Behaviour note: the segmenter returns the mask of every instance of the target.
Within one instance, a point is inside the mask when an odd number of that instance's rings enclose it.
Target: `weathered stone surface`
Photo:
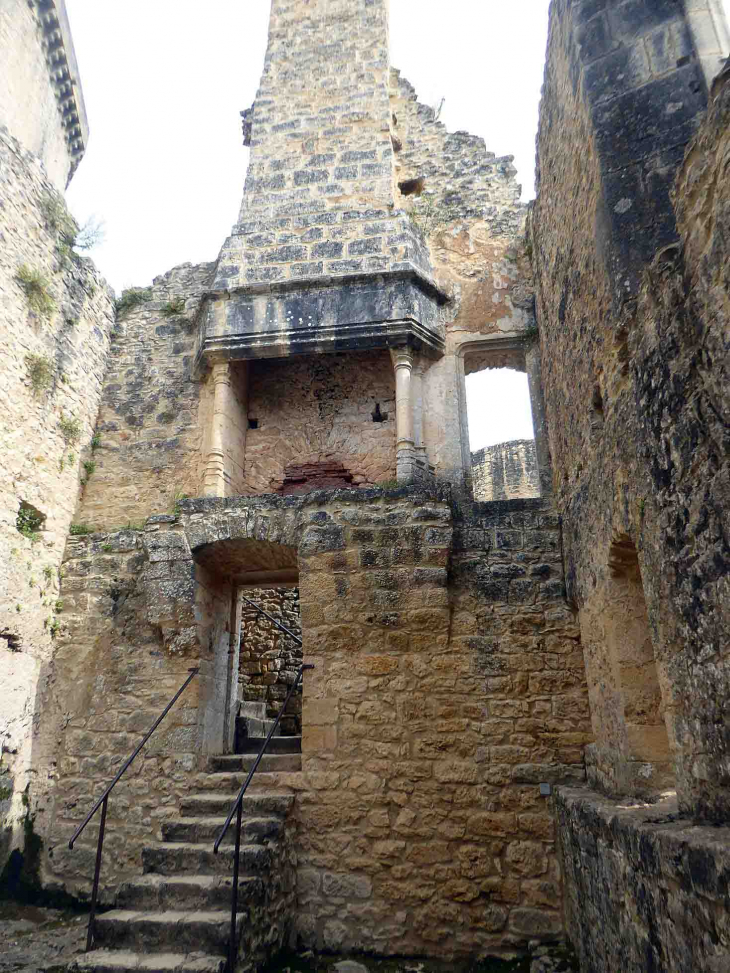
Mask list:
[[[676,800],[670,797],[652,806],[629,807],[612,803],[594,792],[559,788],[556,802],[559,842],[565,884],[567,929],[586,973],[617,969],[638,973],[653,969],[674,973],[695,970],[720,971],[727,968],[730,955],[725,934],[727,885],[730,874],[730,855],[727,828],[702,828],[678,818]]]
[[[501,500],[534,498],[540,495],[539,474],[534,440],[519,440],[484,448],[471,453],[471,468],[474,499],[481,502]]]

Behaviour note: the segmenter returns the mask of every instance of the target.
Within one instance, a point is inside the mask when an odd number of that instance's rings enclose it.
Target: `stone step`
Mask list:
[[[188,954],[180,953],[140,953],[124,950],[95,949],[76,958],[71,969],[80,973],[135,973],[135,971],[147,971],[147,973],[224,973],[226,962],[221,956],[209,956],[196,952]]]
[[[237,717],[237,736],[242,740],[250,737],[255,738],[266,738],[274,726],[275,720],[260,719],[249,717]],[[281,736],[281,727],[279,724],[274,731],[274,737]]]
[[[214,756],[208,759],[208,769],[209,773],[230,772],[249,772],[257,757],[257,753]],[[257,769],[257,773],[276,772],[288,772],[301,770],[301,754],[295,753],[271,753],[267,752],[263,757]]]
[[[228,773],[224,772],[198,774],[193,781],[193,789],[197,792],[217,792],[221,790],[234,795],[234,800],[236,794],[247,779],[248,773],[243,771],[237,773]],[[274,789],[275,785],[279,782],[278,774],[290,772],[279,770],[275,771],[269,770],[263,771],[259,769],[252,779],[247,794],[251,791],[256,792],[263,788],[267,792]],[[297,771],[302,768],[298,766]],[[299,760],[296,756],[294,759]]]
[[[271,739],[267,748],[267,753],[301,753],[301,736],[276,736]],[[259,753],[266,737],[248,736],[239,742],[238,750],[240,754]]]
[[[115,909],[97,916],[94,925],[94,942],[96,946],[109,949],[126,949],[139,953],[196,952],[213,956],[226,954],[230,929],[230,913],[224,910],[190,912],[173,910],[154,912]],[[242,914],[237,917],[237,924],[242,928],[246,916]]]
[[[181,815],[186,818],[193,817],[227,816],[237,796],[237,790],[228,793],[214,792],[195,793],[181,800],[180,805]],[[286,817],[294,802],[294,794],[278,791],[267,791],[259,793],[245,793],[242,803],[244,817],[260,817],[274,815]]]
[[[241,700],[239,703],[239,708],[238,717],[246,719],[254,719],[262,721],[266,720],[267,703],[264,701],[251,701]]]
[[[162,823],[162,834],[164,842],[214,843],[225,822],[225,818],[211,816],[182,818]],[[279,817],[243,818],[242,829],[242,844],[257,844],[264,840],[277,837],[282,830],[283,820]],[[235,827],[232,822],[223,841],[228,844],[235,840]]]
[[[212,843],[167,842],[152,844],[144,847],[142,853],[143,868],[145,875],[150,873],[172,876],[183,874],[196,875],[232,875],[233,861],[235,849],[228,845],[222,845],[218,853],[214,854]],[[268,845],[254,844],[241,845],[239,867],[242,874],[259,874],[270,866],[277,849],[276,842]]]
[[[122,909],[157,911],[174,910],[201,911],[216,911],[231,908],[232,876],[206,875],[169,876],[157,874],[148,874],[122,884],[117,895],[116,906]],[[265,880],[258,876],[245,876],[239,879],[239,905],[241,909],[262,900],[265,890]]]

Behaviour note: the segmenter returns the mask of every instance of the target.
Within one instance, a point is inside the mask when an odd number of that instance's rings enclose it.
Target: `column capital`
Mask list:
[[[395,369],[404,368],[413,369],[414,361],[414,355],[408,351],[404,350],[391,350],[391,357]]]
[[[212,377],[213,381],[216,385],[225,383],[226,384],[230,383],[230,364],[226,361],[215,361],[212,366]]]

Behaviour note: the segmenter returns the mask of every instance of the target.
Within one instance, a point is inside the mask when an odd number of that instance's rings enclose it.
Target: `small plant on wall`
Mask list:
[[[185,300],[182,296],[178,296],[171,299],[162,307],[161,312],[162,315],[167,318],[184,316],[185,312]]]
[[[51,387],[53,380],[53,362],[47,357],[39,355],[29,354],[25,358],[29,378],[33,394],[37,396]]]
[[[15,279],[25,294],[29,308],[40,316],[50,318],[56,309],[56,303],[50,291],[50,285],[47,279],[41,272],[26,265],[22,265],[16,273]]]
[[[152,288],[130,288],[123,291],[120,297],[116,300],[115,305],[117,319],[121,319],[129,312],[152,299]]]
[[[44,515],[34,507],[22,500],[16,519],[16,530],[33,543],[37,543],[40,539],[40,532],[46,519]]]
[[[81,433],[81,424],[78,418],[62,415],[59,421],[59,427],[62,436],[67,446],[75,445],[79,440]],[[68,463],[72,462],[71,456]]]

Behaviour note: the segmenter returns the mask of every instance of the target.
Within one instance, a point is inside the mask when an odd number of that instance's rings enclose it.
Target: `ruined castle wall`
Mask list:
[[[249,396],[248,415],[257,421],[257,427],[247,432],[244,479],[244,494],[268,493],[281,489],[288,467],[329,462],[340,464],[351,474],[353,486],[366,486],[395,478],[395,376],[389,352],[379,352],[310,356],[252,362],[249,366]],[[373,421],[377,405],[386,421]]]
[[[0,788],[9,803],[3,817],[0,865],[9,842],[18,839],[18,819],[23,813],[20,794],[35,780],[30,764],[30,739],[38,675],[52,654],[60,620],[59,571],[67,532],[75,511],[85,471],[81,462],[93,462],[91,446],[113,321],[113,296],[91,262],[73,253],[63,237],[61,224],[69,220],[63,200],[34,155],[26,152],[16,140],[0,132],[0,234],[4,242],[0,256],[0,355],[3,365],[0,392],[4,476],[0,480],[0,682],[7,691],[0,716]],[[39,527],[21,534],[16,527],[22,502],[43,517]],[[17,274],[29,274],[26,293]]]
[[[532,275],[525,248],[524,231],[527,208],[520,200],[520,190],[511,156],[499,157],[488,151],[483,138],[464,132],[449,133],[432,108],[418,102],[415,90],[396,70],[390,72],[390,101],[392,111],[396,186],[421,178],[424,186],[416,193],[404,195],[396,188],[396,206],[404,211],[422,239],[427,242],[434,276],[452,300],[446,309],[446,354],[438,361],[424,363],[424,439],[438,478],[459,480],[469,477],[470,469],[464,376],[464,356],[473,347],[486,347],[490,340],[519,336],[534,323]]]
[[[87,131],[83,100],[63,0],[54,0],[48,6],[22,0],[5,0],[0,7],[0,47],[4,51],[0,69],[0,128],[4,126],[9,134],[18,139],[23,148],[37,156],[44,166],[46,174],[57,190],[64,190],[83,152]]]
[[[684,973],[691,970],[720,973],[728,968],[727,925],[727,877],[730,866],[725,831],[677,820],[677,800],[668,798],[653,806],[619,807],[596,793],[561,787],[556,802],[558,833],[565,884],[566,929],[577,950],[584,973],[622,970],[631,973],[660,970],[664,973]]]
[[[551,807],[539,784],[583,781],[582,747],[590,737],[578,628],[564,601],[558,521],[543,501],[512,501],[461,510],[416,489],[392,491],[322,491],[306,496],[183,500],[180,519],[154,517],[143,531],[80,538],[69,547],[64,597],[69,599],[67,640],[46,682],[49,703],[37,745],[46,762],[56,761],[54,792],[38,828],[55,849],[45,866],[52,881],[80,891],[91,876],[94,831],[71,853],[60,847],[117,760],[131,750],[145,724],[199,658],[202,672],[116,800],[102,878],[106,896],[140,865],[141,847],[174,812],[181,794],[207,785],[194,763],[195,751],[221,752],[226,745],[212,718],[223,710],[229,653],[231,589],[223,579],[236,571],[236,550],[247,566],[266,548],[266,564],[287,544],[298,554],[305,661],[316,664],[303,683],[303,772],[268,776],[259,786],[292,788],[296,794],[293,835],[298,861],[297,934],[307,946],[448,957],[490,954],[561,933],[560,888]]]
[[[595,5],[554,3],[539,138],[539,192],[531,224],[543,373],[558,508],[563,516],[568,593],[579,609],[597,747],[588,753],[591,779],[610,793],[650,793],[666,786],[668,750],[674,758],[681,810],[722,821],[728,810],[724,780],[725,728],[713,714],[716,699],[726,696],[726,670],[721,660],[726,599],[726,558],[721,525],[727,471],[715,416],[723,411],[723,393],[706,374],[723,374],[725,354],[717,343],[724,324],[726,290],[717,271],[724,258],[716,231],[709,246],[706,226],[724,225],[723,193],[701,191],[682,212],[684,238],[704,241],[683,270],[669,189],[687,143],[702,119],[703,91],[696,58],[655,61],[653,42],[683,36],[685,24],[649,11],[628,39],[623,37],[613,5],[590,18]],[[713,185],[724,105],[720,86],[715,94],[714,126],[684,172],[687,188]],[[644,634],[625,646],[623,635],[626,598],[616,593],[636,569],[637,589],[631,596],[633,618],[645,612]],[[640,707],[631,696],[632,670],[648,683]],[[636,65],[631,75],[609,73],[622,60]],[[640,120],[647,139],[629,138],[631,126]],[[717,656],[711,664],[699,661],[708,645]],[[697,271],[712,264],[714,275]],[[655,247],[663,249],[652,265]]]
[[[120,766],[188,676],[188,668],[199,661],[181,652],[162,654],[159,628],[147,621],[148,605],[139,581],[148,558],[140,531],[126,531],[69,539],[64,562],[62,631],[54,658],[44,671],[41,684],[42,721],[34,733],[34,764],[39,770],[35,827],[45,843],[45,882],[86,898],[91,892],[99,820],[97,815],[71,851],[67,842]],[[179,799],[189,792],[189,783],[197,764],[199,745],[198,716],[199,681],[197,677],[114,791],[108,806],[101,890],[126,876],[140,874],[142,845],[157,839],[161,822],[177,814]],[[199,604],[202,619],[207,615],[204,599]]]
[[[534,440],[518,440],[481,449],[472,453],[472,482],[474,499],[478,501],[488,501],[537,497],[540,493],[538,467]]]
[[[97,529],[111,530],[145,520],[150,514],[172,510],[178,497],[203,493],[204,440],[212,419],[212,382],[209,373],[198,378],[193,375],[194,331],[201,295],[209,284],[215,264],[183,265],[156,279],[147,300],[118,316],[106,374],[97,426],[101,443],[95,455],[96,469],[85,490],[77,520]],[[170,313],[179,307],[181,313]]]

